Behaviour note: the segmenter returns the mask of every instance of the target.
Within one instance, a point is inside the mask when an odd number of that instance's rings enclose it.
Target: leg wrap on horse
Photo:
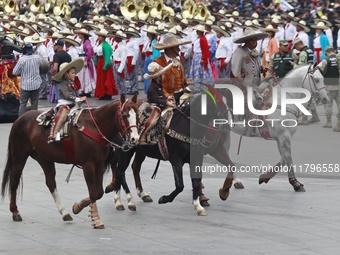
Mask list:
[[[84,208],[88,206],[91,202],[90,198],[87,198],[82,200],[78,203],[76,202],[73,206],[73,208],[72,209],[74,214],[77,214],[81,212]]]
[[[60,106],[57,112],[54,120],[51,127],[49,139],[49,142],[51,142],[55,141],[57,133],[59,132],[62,126],[67,119],[70,110],[69,107],[67,105],[64,105]]]
[[[92,224],[93,227],[96,228],[104,228],[104,223],[102,221],[99,217],[98,211],[96,203],[92,203],[90,204],[90,208],[89,212],[90,214],[89,216],[91,219],[93,223]]]
[[[147,132],[153,128],[156,124],[160,116],[161,112],[159,108],[158,107],[154,107],[153,106],[152,111],[148,119],[145,124],[140,136],[140,144],[147,144],[146,137],[147,136]]]

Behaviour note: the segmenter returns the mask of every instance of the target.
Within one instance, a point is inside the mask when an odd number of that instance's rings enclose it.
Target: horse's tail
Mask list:
[[[1,188],[1,195],[3,199],[6,194],[6,192],[9,180],[10,180],[10,175],[12,168],[12,157],[11,148],[11,144],[9,141],[8,148],[7,161],[5,169],[3,175],[2,183]]]

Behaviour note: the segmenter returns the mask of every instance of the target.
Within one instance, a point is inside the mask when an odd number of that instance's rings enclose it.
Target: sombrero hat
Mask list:
[[[157,63],[155,62],[151,62],[148,66],[148,70],[150,74],[147,73],[143,75],[144,79],[153,79],[161,75],[172,67],[173,63],[172,62],[164,68]]]
[[[190,41],[179,41],[174,34],[170,33],[166,33],[168,34],[165,34],[163,39],[163,43],[156,43],[153,45],[155,49],[160,50],[161,50],[178,46],[182,45],[189,44],[192,42]]]
[[[316,23],[321,22],[326,23],[324,24],[328,27],[331,27],[332,25],[332,23],[328,21],[328,20],[327,16],[324,15],[319,18],[314,19],[315,24]]]
[[[243,43],[251,39],[255,39],[260,40],[265,38],[269,35],[266,33],[256,33],[253,29],[248,27],[248,28],[245,29],[243,36],[240,37],[233,40],[234,43]]]
[[[58,39],[62,37],[62,35],[61,35],[57,32],[52,32],[54,33],[50,36],[47,37],[54,39]]]
[[[212,28],[215,32],[219,32],[221,33],[226,37],[231,37],[231,35],[226,31],[226,27],[225,26],[221,26],[213,25],[211,26]]]
[[[25,27],[24,29],[22,26],[17,27],[19,28],[14,28],[13,26],[12,31],[19,35],[27,37],[25,36],[29,36],[29,32],[30,32],[28,28]]]
[[[268,27],[262,28],[259,29],[263,32],[274,32],[275,33],[279,31],[279,30],[274,28],[270,23],[269,25],[266,26]]]
[[[207,32],[207,30],[205,30],[205,26],[201,24],[199,24],[191,28],[194,30],[202,32]]]
[[[77,47],[80,46],[80,43],[74,40],[74,36],[70,35],[69,35],[66,37],[60,38],[65,41],[63,42],[67,42]]]
[[[325,30],[329,28],[329,27],[326,26],[324,22],[321,21],[316,24],[311,25],[312,28]]]
[[[54,81],[61,81],[63,78],[63,76],[69,69],[74,68],[75,68],[76,73],[77,73],[82,69],[84,65],[84,61],[82,58],[78,58],[71,62],[67,63],[62,63],[60,66],[60,70],[57,74],[52,77]]]
[[[296,20],[294,12],[287,12],[289,13],[285,13],[281,14],[281,17],[285,19],[289,18],[293,20]]]
[[[114,34],[113,34],[110,36],[115,38],[117,37],[120,38],[124,40],[128,39],[127,36],[123,33],[124,32],[120,30],[118,31]]]
[[[89,36],[91,36],[90,32],[89,34],[88,31],[84,28],[79,29],[81,30],[74,30],[74,33],[77,34],[81,34]]]
[[[310,28],[309,28],[304,20],[300,20],[299,22],[292,21],[292,24],[295,26],[299,26],[303,28],[306,33],[308,33],[310,30]]]
[[[152,25],[151,25],[149,26],[148,26],[146,30],[142,30],[145,32],[153,34],[158,34],[157,30],[156,32],[156,27]]]
[[[36,33],[31,36],[28,36],[24,38],[24,42],[27,43],[36,44],[41,43],[46,41],[46,39],[40,36],[40,35]]]
[[[69,28],[65,28],[65,29],[59,32],[60,34],[65,36],[69,35],[73,35],[74,33],[73,34]]]
[[[130,27],[131,28],[129,28],[123,32],[125,32],[125,34],[129,34],[136,38],[140,38],[141,36],[138,32],[134,31],[136,30],[134,29]]]
[[[102,28],[103,29],[98,30],[100,31],[95,31],[94,33],[99,36],[109,37],[111,35],[109,35],[107,30]]]

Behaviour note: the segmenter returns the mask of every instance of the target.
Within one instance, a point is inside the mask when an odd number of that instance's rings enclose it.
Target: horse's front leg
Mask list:
[[[119,152],[118,150],[114,152],[110,152],[110,156],[109,154],[110,159],[110,163],[112,175],[112,178],[111,183],[107,185],[105,189],[105,193],[109,193],[113,191],[116,185],[116,178],[118,163],[120,150]]]
[[[160,198],[158,202],[160,204],[164,204],[170,202],[172,202],[179,193],[183,191],[184,187],[183,176],[183,163],[178,161],[176,162],[172,162],[171,161],[173,170],[175,183],[175,189],[172,193],[168,195],[164,195],[161,197]]]
[[[153,200],[150,195],[145,192],[144,192],[141,181],[140,174],[142,164],[144,161],[146,157],[145,154],[142,153],[137,150],[132,164],[132,168],[134,177],[137,194],[144,202],[153,202]]]
[[[105,228],[103,223],[99,216],[96,201],[100,199],[103,196],[104,192],[102,185],[104,170],[104,163],[99,162],[92,162],[83,165],[83,171],[86,183],[88,188],[89,194],[89,198],[84,199],[79,203],[75,203],[73,207],[73,212],[76,214],[80,212],[86,206],[90,205],[90,211],[89,209],[90,214],[89,216],[93,222],[92,226],[96,229],[101,229]]]
[[[116,184],[114,188],[114,192],[115,192],[113,199],[115,206],[117,210],[125,210],[124,206],[121,201],[121,188],[122,186],[127,195],[128,204],[128,208],[132,211],[136,211],[136,206],[126,181],[125,172],[130,163],[132,157],[134,153],[134,151],[122,152],[121,150],[120,155],[120,160],[116,169]]]
[[[58,192],[55,179],[56,173],[55,166],[54,162],[49,161],[40,157],[37,155],[32,155],[33,158],[39,163],[43,170],[45,175],[45,182],[54,200],[59,212],[62,216],[63,221],[72,221],[73,219],[69,212],[66,209],[63,203],[62,202]]]

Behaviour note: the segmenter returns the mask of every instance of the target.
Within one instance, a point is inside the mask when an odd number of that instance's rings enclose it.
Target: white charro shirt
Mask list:
[[[136,65],[138,59],[139,51],[139,38],[135,38],[133,37],[128,40],[126,40],[126,50],[127,56],[132,56],[132,65]]]
[[[122,73],[124,70],[126,65],[127,59],[127,53],[125,41],[118,42],[120,43],[115,42],[113,48],[114,49],[113,56],[113,60],[115,61],[119,61],[120,63],[118,69],[118,73]]]
[[[289,23],[288,22],[285,26],[284,31],[286,41],[287,40],[293,40],[296,33],[296,28],[293,24]]]
[[[232,50],[233,46],[232,41],[228,38],[224,36],[217,38],[217,46],[216,53],[215,55],[216,59],[225,58],[225,62],[227,63],[230,61],[232,54]]]

